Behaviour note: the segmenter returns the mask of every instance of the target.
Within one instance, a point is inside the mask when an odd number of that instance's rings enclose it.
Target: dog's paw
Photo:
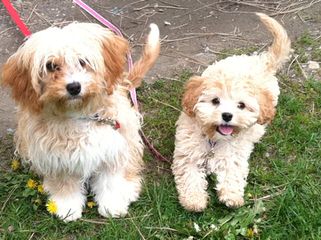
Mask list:
[[[181,204],[186,210],[196,212],[202,212],[207,207],[208,201],[208,197],[207,193],[202,193],[196,192],[198,193],[191,193],[185,196],[181,196],[180,195],[179,200]]]
[[[222,190],[218,192],[219,200],[224,203],[227,207],[233,208],[237,208],[243,206],[244,204],[244,199],[242,195],[232,192]]]
[[[56,217],[57,216],[65,222],[74,221],[80,218],[81,218],[82,214],[83,204],[83,199],[79,198],[70,197],[66,198],[62,198],[52,197],[49,201],[54,202],[52,203],[56,204],[57,209],[55,213]]]
[[[98,203],[98,213],[104,217],[112,217],[117,218],[126,216],[128,212],[128,208],[130,203],[129,199],[127,202],[126,200],[119,197],[120,198],[118,198],[114,196],[104,199],[101,199]]]

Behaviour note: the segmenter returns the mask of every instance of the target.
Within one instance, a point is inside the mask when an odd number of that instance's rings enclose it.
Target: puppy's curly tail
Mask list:
[[[150,29],[151,29],[147,39],[146,45],[145,45],[142,57],[134,64],[133,68],[129,74],[128,79],[131,83],[133,87],[137,88],[136,87],[140,86],[142,79],[149,69],[152,67],[159,55],[160,49],[160,45],[159,30],[157,25],[152,23],[151,25],[150,23]]]
[[[269,48],[266,54],[267,56],[267,66],[268,70],[275,72],[289,59],[289,57],[291,49],[291,43],[286,31],[276,20],[262,13],[256,13],[256,15],[260,17],[260,19],[262,22],[271,33],[273,35],[274,39],[272,44]]]

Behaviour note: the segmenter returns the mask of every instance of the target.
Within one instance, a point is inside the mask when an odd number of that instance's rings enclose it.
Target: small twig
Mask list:
[[[90,22],[93,22],[91,20],[84,11],[80,8],[79,9],[79,10],[84,17]]]
[[[157,74],[157,78],[162,79],[168,80],[175,81],[183,83],[183,81],[179,80],[179,79],[167,77],[161,76]]]
[[[269,44],[267,43],[265,44],[255,52],[259,53]]]
[[[28,240],[31,240],[35,234],[35,232],[33,232],[29,238]]]
[[[183,27],[189,24],[187,23],[184,24],[170,28],[172,30],[178,29]]]
[[[265,200],[278,196],[282,194],[286,188],[286,187],[281,190],[275,193],[271,194],[258,198],[255,198],[249,199],[253,201]]]
[[[308,5],[297,8],[291,9],[292,10],[282,11],[270,14],[270,16],[274,17],[272,16],[274,16],[286,14],[293,13],[293,12],[297,13],[308,8],[309,8],[318,3],[321,2],[321,0],[316,0],[318,1],[311,1],[309,5],[308,3]]]
[[[48,20],[44,17],[40,15],[37,11],[34,11],[34,12],[40,19],[44,21],[51,26],[53,26],[53,24]]]
[[[201,9],[209,7],[213,5],[217,4],[219,3],[210,3],[212,4],[208,4],[198,8],[191,11],[189,11],[181,15],[177,15],[172,18],[179,18],[181,17],[197,11],[201,10]]]
[[[29,16],[25,22],[27,24],[28,24],[36,8],[38,4],[35,4],[35,5],[32,10],[30,14],[29,15]]]
[[[205,67],[209,66],[208,65],[207,63],[203,62],[192,57],[187,55],[180,52],[177,52],[177,53],[185,58],[189,59],[193,61],[197,64],[201,65]]]
[[[140,0],[130,3],[127,4],[120,8],[122,9],[119,10],[125,9],[123,8],[127,7],[131,5],[135,5],[134,4],[146,1],[147,0]]]
[[[179,7],[168,5],[160,5],[156,7],[159,8],[171,9],[180,10],[185,10],[189,8]],[[155,8],[155,6],[149,6],[151,7],[147,7],[150,8]]]
[[[86,219],[80,218],[82,219],[78,219],[81,221],[91,223],[103,225],[106,225],[106,221],[98,221],[96,220]]]
[[[203,37],[201,36],[190,36],[188,37],[180,38],[172,39],[168,39],[162,41],[165,43],[169,43],[173,42],[182,41],[193,39]]]
[[[0,211],[0,215],[2,213],[11,197],[15,191],[18,187],[19,186],[15,186],[11,191],[8,196],[5,202],[4,202],[2,207]]]
[[[0,32],[0,36],[1,35],[7,32],[8,31],[16,28],[16,26],[12,26],[14,27],[10,27]]]
[[[163,230],[167,231],[180,232],[178,230],[168,227],[143,227],[147,229],[152,229]]]
[[[300,55],[296,55],[296,57],[295,55],[292,61],[291,61],[288,67],[287,71],[287,75],[289,75],[290,70],[293,64],[299,56]]]
[[[171,108],[179,112],[181,112],[181,110],[169,104],[158,100],[152,97],[150,97],[152,100],[163,105]]]
[[[86,219],[80,218],[82,219],[78,219],[81,221],[91,223],[103,225],[107,224],[107,222],[106,221],[102,221],[91,219]],[[146,215],[133,217],[127,218],[129,217],[125,218],[118,218],[115,220],[127,220],[140,218],[144,218],[153,215],[151,214],[144,214]]]
[[[182,35],[189,36],[197,36],[201,37],[212,36],[216,36],[216,35],[225,37],[230,36],[236,37],[241,36],[243,35],[239,34],[238,34],[234,32],[232,33],[226,33],[216,32],[214,33],[185,33]]]
[[[302,23],[306,23],[306,21],[304,21],[304,20],[298,12],[297,15],[301,21]]]
[[[135,223],[131,217],[130,219],[134,226],[137,230],[139,234],[143,240],[147,240],[146,239],[138,227]],[[130,216],[130,213],[127,214]]]
[[[132,10],[136,11],[140,11],[146,8],[150,7],[150,4],[146,4],[145,6],[139,8],[135,8]]]
[[[219,55],[230,56],[230,54],[217,51],[210,49],[212,48],[207,47],[207,51],[209,51],[211,53],[218,54]]]
[[[207,65],[209,64],[204,63],[193,58],[189,56],[184,55],[186,56],[184,56],[181,52],[180,54],[179,52],[177,53],[181,55],[181,58],[186,58],[183,60],[190,62],[194,64],[201,65],[205,67],[209,66]],[[173,56],[175,55],[165,54],[160,54],[161,56],[165,56],[177,59],[178,57],[177,55]]]
[[[164,4],[176,7],[180,7],[181,6],[173,3],[171,3],[164,1],[160,0],[160,2],[164,3]]]
[[[295,59],[296,63],[297,63],[302,74],[306,81],[308,78],[308,77],[302,67],[300,63],[296,57]]]

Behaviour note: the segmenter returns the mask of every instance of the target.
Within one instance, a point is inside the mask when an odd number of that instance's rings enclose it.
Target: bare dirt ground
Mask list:
[[[162,40],[162,48],[161,55],[156,65],[146,78],[146,81],[151,82],[160,77],[172,77],[185,69],[190,69],[196,73],[200,71],[207,65],[215,61],[221,50],[240,47],[263,46],[270,43],[271,38],[268,34],[260,25],[259,21],[253,12],[264,12],[277,18],[286,28],[292,40],[306,32],[318,38],[321,34],[321,0],[282,0],[278,1],[264,0],[232,0],[228,1],[216,0],[177,0],[173,1],[167,0],[143,0],[135,1],[113,0],[88,0],[84,1],[120,28],[126,36],[132,43],[134,58],[139,54],[149,23],[155,22],[160,28]],[[70,1],[31,0],[27,1],[17,0],[11,1],[32,32],[38,31],[51,26],[62,26],[74,21],[96,22],[95,20]],[[19,46],[23,41],[23,36],[15,26],[1,3],[0,8],[0,67]],[[15,107],[6,90],[0,89],[0,136],[15,129]]]

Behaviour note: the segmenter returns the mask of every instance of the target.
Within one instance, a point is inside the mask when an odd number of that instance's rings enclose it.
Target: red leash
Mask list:
[[[9,0],[2,0],[2,1],[4,5],[11,17],[25,37],[27,37],[31,35],[31,33],[27,27],[21,19],[19,15]]]

